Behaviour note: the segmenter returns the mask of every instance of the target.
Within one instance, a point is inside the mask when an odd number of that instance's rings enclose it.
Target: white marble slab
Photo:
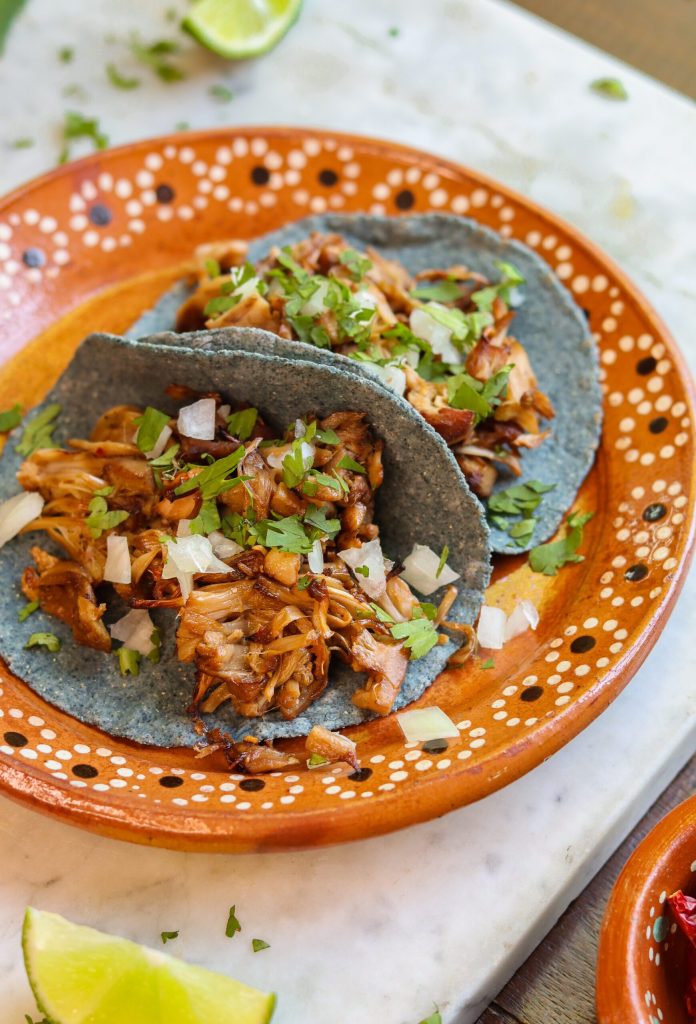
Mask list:
[[[4,802],[0,806],[0,1024],[15,1024],[32,1006],[18,951],[21,914],[27,902],[154,944],[161,930],[181,929],[172,951],[279,992],[278,1024],[315,1020],[349,1024],[416,1024],[438,1001],[447,1022],[471,1023],[696,747],[696,654],[692,645],[696,580],[694,575],[656,650],[627,690],[603,716],[554,759],[487,801],[407,832],[347,847],[295,854],[206,858],[134,848],[71,830]],[[164,20],[165,2],[30,0],[0,65],[4,139],[30,135],[39,139],[34,149],[2,152],[0,187],[4,191],[52,165],[59,148],[57,125],[66,106],[99,116],[114,143],[165,132],[184,119],[196,127],[228,123],[300,123],[388,136],[471,164],[505,181],[566,216],[609,250],[641,284],[674,329],[693,367],[696,363],[696,262],[694,258],[696,113],[693,104],[510,6],[485,0],[308,0],[301,23],[272,56],[232,68],[192,48],[184,59],[191,76],[178,86],[153,82],[146,92],[120,93],[107,84],[103,68],[108,59],[129,72],[124,42],[105,42],[106,34],[122,39],[136,24],[148,41],[173,34]],[[630,91],[629,103],[608,103],[587,90],[591,79],[618,73]],[[227,909],[235,902],[245,931],[231,941],[224,938]],[[207,95],[209,84],[224,81],[236,91],[234,102],[222,106]],[[62,86],[81,81],[89,99],[61,98]],[[54,55],[63,43],[76,46],[75,63],[63,66]],[[248,948],[251,937],[265,938],[273,948],[253,956]]]

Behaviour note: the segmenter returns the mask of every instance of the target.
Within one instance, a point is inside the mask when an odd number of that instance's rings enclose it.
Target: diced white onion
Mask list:
[[[217,411],[219,415],[226,421],[229,417],[231,412],[231,406],[228,404],[223,404],[218,407]]]
[[[145,453],[148,459],[154,459],[159,457],[163,452],[172,434],[171,428],[166,424],[162,429],[159,436],[152,449]]]
[[[230,558],[244,550],[243,547],[233,540],[228,538],[220,531],[213,531],[207,535],[215,555],[222,559]]]
[[[177,422],[177,426],[179,433],[185,436],[202,440],[214,440],[215,434],[216,402],[211,398],[203,398],[180,410]]]
[[[204,535],[192,535],[167,541],[167,556],[162,573],[162,578],[166,579],[173,578],[181,572],[186,573],[202,573],[207,571],[210,565],[215,559],[211,543]]]
[[[462,362],[462,356],[452,343],[452,333],[445,325],[440,323],[429,315],[426,308],[416,308],[410,313],[409,324],[411,329],[416,336],[430,343],[433,352],[440,355],[445,362],[458,363]]]
[[[438,576],[437,574],[441,557],[426,545],[414,544],[412,551],[404,561],[404,570],[401,575],[402,579],[422,594],[427,596],[439,588],[455,581],[460,575],[445,564]]]
[[[190,526],[191,520],[187,519],[183,519],[178,521],[177,528],[177,538],[187,537],[191,536]]]
[[[175,575],[178,582],[183,600],[186,602],[192,591],[193,587],[193,573],[184,573],[182,572]]]
[[[539,614],[537,609],[531,601],[524,599],[518,602],[510,616],[508,617],[505,632],[505,642],[525,632],[530,628],[535,631],[539,622]]]
[[[383,381],[385,385],[398,395],[403,396],[406,389],[406,376],[403,370],[399,366],[394,364],[383,366],[374,363],[371,367],[372,371]]]
[[[303,305],[300,311],[301,315],[313,317],[322,313],[326,308],[325,302],[329,286],[329,282],[325,280],[321,280],[314,292]]]
[[[306,425],[303,420],[298,418],[295,422],[294,434],[296,439],[302,437],[306,434]]]
[[[361,308],[369,308],[376,309],[377,305],[377,301],[370,291],[365,288],[359,288],[354,294],[354,298]]]
[[[305,472],[312,468],[314,462],[315,448],[312,444],[302,441],[300,447],[303,465]]]
[[[155,628],[147,610],[141,609],[132,609],[123,617],[109,627],[110,634],[115,639],[122,641],[127,648],[137,651],[146,658],[156,646],[152,641],[152,635]]]
[[[319,539],[316,539],[313,543],[312,549],[308,555],[308,563],[310,571],[315,574],[321,574],[324,569],[324,558],[321,543]]]
[[[241,301],[250,295],[258,292],[258,286],[260,280],[258,276],[254,276],[235,288],[233,294]]]
[[[338,553],[339,557],[354,571],[356,580],[361,589],[375,600],[384,592],[386,585],[386,577],[383,556],[379,539],[375,539],[356,547],[350,548]],[[357,568],[368,568],[368,576],[355,572]]]
[[[130,584],[132,579],[131,572],[131,564],[128,541],[125,536],[111,534],[106,537],[106,546],[107,554],[104,571],[104,581],[122,584]]]
[[[504,611],[500,608],[484,605],[481,609],[477,630],[477,637],[480,647],[498,650],[502,649],[505,641],[505,634],[507,617]]]
[[[460,735],[459,730],[455,724],[441,708],[436,706],[428,708],[415,709],[397,714],[396,718],[403,732],[407,742],[425,742],[431,740],[451,738],[456,738]]]
[[[37,492],[22,492],[0,504],[0,547],[19,534],[21,530],[40,515],[44,505],[44,498]]]

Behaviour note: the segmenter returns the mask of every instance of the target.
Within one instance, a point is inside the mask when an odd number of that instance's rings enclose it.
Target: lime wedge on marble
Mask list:
[[[268,1024],[273,1012],[276,996],[249,987],[237,981],[176,959],[162,952],[70,922],[58,915],[28,908],[25,915],[22,942],[27,973],[39,1010],[54,1024],[211,1024]]]
[[[194,0],[182,24],[200,43],[221,56],[232,59],[248,58],[265,53],[274,47],[286,33],[298,17],[303,0]]]

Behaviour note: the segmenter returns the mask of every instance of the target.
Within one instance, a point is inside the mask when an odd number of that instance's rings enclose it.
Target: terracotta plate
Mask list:
[[[599,1024],[689,1024],[684,1001],[687,940],[678,930],[665,901],[668,895],[679,889],[692,895],[696,894],[696,797],[692,797],[677,807],[654,828],[631,856],[617,882],[607,907],[600,938],[597,972],[597,1008]]]
[[[469,170],[391,143],[298,129],[248,128],[172,136],[103,153],[51,173],[0,203],[0,342],[5,363],[0,372],[0,407],[35,404],[54,382],[85,333],[95,329],[123,332],[179,275],[199,242],[264,232],[312,212],[329,210],[389,212],[440,210],[466,214],[539,250],[587,312],[601,351],[601,372],[606,395],[604,439],[594,468],[576,505],[596,513],[586,530],[585,561],[550,577],[532,574],[522,557],[501,559],[487,600],[510,610],[521,595],[532,598],[542,613],[540,628],[508,645],[488,671],[472,666],[442,675],[421,701],[438,705],[460,726],[460,738],[428,745],[406,744],[395,720],[389,718],[353,730],[364,765],[357,775],[340,768],[249,779],[227,773],[219,761],[196,761],[189,751],[142,748],[100,733],[58,712],[5,670],[0,681],[0,785],[6,794],[73,823],[127,839],[191,849],[243,850],[323,844],[361,838],[425,820],[484,796],[527,772],[567,742],[607,706],[637,670],[662,629],[686,574],[693,534],[694,486],[693,396],[687,372],[672,339],[642,297],[610,261],[572,228],[508,190]]]

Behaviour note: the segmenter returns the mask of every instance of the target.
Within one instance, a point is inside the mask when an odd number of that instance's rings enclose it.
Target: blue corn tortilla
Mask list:
[[[541,390],[550,397],[557,416],[543,427],[551,429],[551,436],[537,449],[524,451],[521,458],[522,476],[517,479],[503,469],[494,488],[500,490],[531,479],[557,485],[545,495],[534,514],[538,522],[529,543],[519,547],[505,532],[491,524],[491,547],[494,552],[519,554],[547,540],[556,532],[593,462],[601,433],[602,396],[598,378],[598,353],[588,329],[586,317],[544,261],[526,245],[505,238],[470,219],[446,214],[432,214],[392,217],[359,215],[323,215],[306,218],[250,242],[249,258],[253,263],[266,255],[271,247],[293,244],[314,231],[339,233],[355,248],[374,247],[387,258],[398,260],[411,272],[462,263],[496,281],[500,275],[494,263],[500,260],[512,263],[520,270],[527,283],[520,289],[523,300],[516,311],[511,331],[528,353]],[[292,353],[292,357],[339,366],[355,375],[376,378],[367,364],[296,341],[277,340],[266,332],[227,328],[225,347],[249,348],[268,353]],[[162,297],[159,303],[139,320],[129,332],[132,337],[174,330],[177,309],[191,291],[184,281]],[[159,339],[164,342],[194,347],[223,347],[222,338],[215,339],[209,331]]]
[[[220,390],[228,397],[253,403],[279,430],[310,410],[322,415],[341,410],[364,410],[377,435],[385,441],[385,480],[377,494],[376,515],[385,552],[392,558],[405,558],[416,541],[439,551],[446,542],[451,550],[447,562],[461,574],[458,597],[449,617],[471,624],[477,616],[490,575],[489,535],[480,505],[469,490],[448,448],[408,403],[369,380],[346,375],[340,368],[287,359],[259,352],[192,351],[163,345],[134,343],[108,335],[92,335],[82,345],[64,374],[40,408],[55,401],[63,407],[54,436],[58,444],[72,437],[88,437],[96,420],[107,408],[120,403],[149,404],[173,413],[176,408],[163,391],[167,384],[179,382],[203,391]],[[0,653],[12,671],[43,697],[69,714],[108,733],[156,746],[192,746],[197,738],[186,712],[194,687],[194,666],[178,662],[175,650],[176,616],[171,610],[156,610],[152,617],[163,633],[162,658],[158,665],[143,660],[139,676],[120,676],[117,657],[76,645],[68,626],[38,610],[19,625],[16,613],[26,604],[19,585],[22,571],[32,561],[28,550],[35,544],[61,554],[41,532],[18,536],[3,549],[3,586],[0,590]],[[361,677],[333,658],[329,684],[324,694],[296,719],[286,722],[275,711],[260,719],[241,718],[228,703],[205,720],[238,738],[250,733],[264,739],[305,735],[315,723],[334,729],[356,724],[372,717],[350,703]],[[419,697],[443,668],[456,645],[450,641],[409,664],[406,680],[395,707],[400,708]],[[0,460],[0,501],[19,491],[15,475],[22,461],[11,437]],[[62,649],[55,655],[42,648],[23,649],[31,632],[50,631],[61,637]],[[109,606],[105,621],[110,624],[127,611],[107,585],[102,593]]]

